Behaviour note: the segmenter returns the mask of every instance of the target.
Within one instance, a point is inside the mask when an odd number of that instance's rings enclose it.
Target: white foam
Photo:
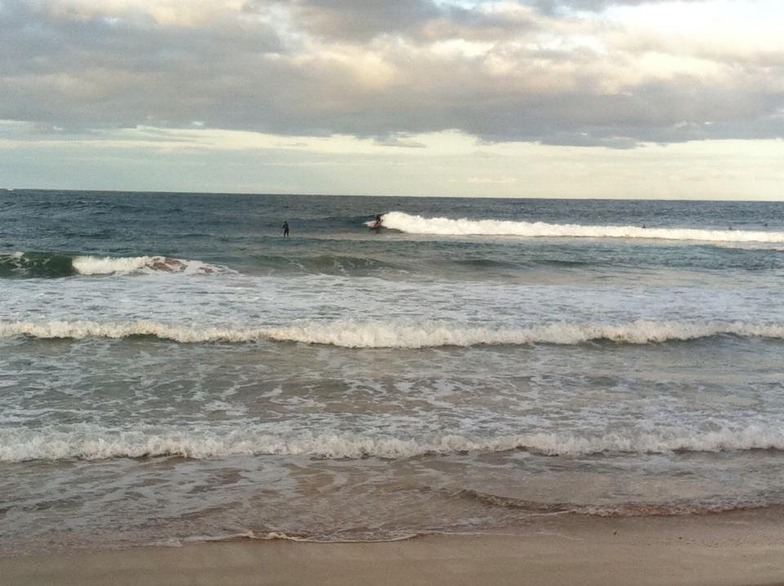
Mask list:
[[[263,330],[248,330],[207,327],[203,328],[188,327],[147,321],[117,322],[97,322],[86,320],[72,321],[24,322],[0,322],[0,337],[12,337],[25,335],[36,338],[48,339],[69,338],[75,339],[98,338],[118,339],[133,336],[152,336],[162,339],[186,343],[213,342],[246,342],[264,338]]]
[[[767,231],[689,229],[685,228],[647,228],[640,226],[589,226],[573,224],[552,224],[541,222],[524,222],[493,220],[452,219],[440,217],[430,218],[398,212],[389,212],[383,216],[383,225],[387,228],[413,234],[420,234],[466,236],[470,235],[536,237],[609,238],[640,239],[659,239],[663,240],[740,243],[784,243],[784,233]]]
[[[73,259],[72,264],[74,268],[79,274],[86,275],[101,275],[119,273],[128,273],[137,271],[147,266],[153,257],[115,258],[107,257],[81,256]]]
[[[295,326],[250,328],[236,327],[197,327],[148,321],[104,322],[78,320],[37,322],[26,321],[0,322],[0,338],[23,336],[46,339],[64,338],[81,339],[96,337],[118,339],[133,336],[151,336],[183,343],[227,342],[238,343],[266,340],[329,345],[348,348],[417,348],[451,346],[550,344],[573,345],[594,341],[608,341],[624,344],[644,344],[691,340],[722,335],[784,339],[784,325],[737,322],[660,322],[642,320],[616,324],[569,323],[565,322],[518,329],[501,329],[494,327],[472,327],[446,322],[366,322],[348,321],[304,322]]]
[[[112,429],[90,424],[79,424],[38,429],[11,428],[0,430],[0,462],[42,460],[130,458],[176,456],[197,459],[251,455],[280,455],[316,457],[330,459],[374,457],[393,459],[403,459],[430,454],[444,455],[471,452],[499,452],[517,449],[553,456],[577,456],[602,453],[671,453],[676,451],[699,452],[724,452],[765,449],[784,450],[784,432],[780,429],[754,425],[741,428],[725,428],[707,432],[692,430],[664,430],[657,432],[641,432],[633,428],[619,433],[590,437],[566,433],[544,433],[513,435],[481,439],[454,434],[445,434],[431,438],[409,439],[384,436],[361,436],[349,433],[297,434],[269,433],[259,426],[219,431],[210,430],[141,428],[133,431]]]
[[[689,340],[720,335],[778,338],[784,337],[784,325],[762,325],[742,323],[701,322],[697,323],[640,321],[614,325],[604,324],[559,323],[519,329],[475,328],[454,325],[448,322],[392,323],[343,322],[313,323],[267,330],[266,337],[276,340],[323,344],[354,348],[415,348],[449,346],[551,344],[572,345],[593,341],[606,340],[619,343],[640,344]]]
[[[142,271],[157,271],[183,273],[191,273],[206,274],[219,271],[217,267],[199,261],[160,256],[120,257],[79,256],[73,259],[72,264],[77,273],[87,276],[94,275],[127,274]]]

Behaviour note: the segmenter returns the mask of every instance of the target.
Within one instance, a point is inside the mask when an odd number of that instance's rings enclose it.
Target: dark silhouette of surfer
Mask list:
[[[382,219],[380,214],[376,214],[370,226],[372,230],[373,229],[376,229],[381,227]]]
[[[287,221],[284,221],[282,228],[283,232],[283,237],[289,237],[289,226]]]

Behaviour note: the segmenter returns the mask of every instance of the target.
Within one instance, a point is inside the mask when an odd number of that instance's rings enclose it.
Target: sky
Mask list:
[[[103,190],[433,196],[784,200],[784,3],[780,0],[57,0],[0,0],[0,188],[98,189]]]

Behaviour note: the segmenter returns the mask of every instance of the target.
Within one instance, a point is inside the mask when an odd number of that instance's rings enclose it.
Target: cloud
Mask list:
[[[440,17],[443,11],[429,0],[396,0],[392,2],[385,0],[366,0],[360,3],[353,0],[299,0],[290,3],[292,17],[309,33],[317,36],[342,42],[366,42],[381,34],[407,34],[418,29],[424,23]],[[264,2],[254,2],[263,11],[268,3]]]
[[[632,7],[644,5],[672,3],[672,0],[535,0],[532,3],[537,9],[547,14],[555,14],[573,11],[601,12],[611,7]],[[680,0],[681,3],[696,2],[707,2],[711,0]]]
[[[693,26],[682,24],[677,35],[647,18],[633,18],[639,10],[665,19],[674,2],[579,0],[455,3],[415,0],[354,2],[349,0],[205,0],[189,3],[166,0],[7,0],[0,3],[0,34],[4,48],[0,56],[0,119],[30,122],[40,127],[77,130],[147,126],[186,128],[197,122],[207,128],[307,136],[354,135],[389,143],[390,138],[455,129],[487,141],[518,141],[627,148],[646,142],[668,143],[717,138],[772,138],[784,136],[784,44],[777,33],[760,31],[763,16],[739,23],[730,32],[709,24],[711,11],[727,3],[716,0],[690,1]],[[600,14],[610,7],[623,8],[624,19],[583,15],[579,10]]]
[[[375,140],[375,144],[386,147],[409,148],[418,148],[416,149],[426,148],[426,145],[422,142],[407,136],[392,135],[387,137],[382,137]]]

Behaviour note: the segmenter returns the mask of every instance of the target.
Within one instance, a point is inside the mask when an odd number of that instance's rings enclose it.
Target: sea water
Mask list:
[[[536,515],[681,515],[784,505],[784,203],[521,200],[93,192],[19,190],[0,192],[0,552],[13,553],[59,548],[169,544],[247,536],[321,540],[386,540],[433,532],[460,533],[519,528]],[[384,217],[381,230],[367,228],[376,213]],[[282,238],[282,222],[290,224],[290,238]]]

